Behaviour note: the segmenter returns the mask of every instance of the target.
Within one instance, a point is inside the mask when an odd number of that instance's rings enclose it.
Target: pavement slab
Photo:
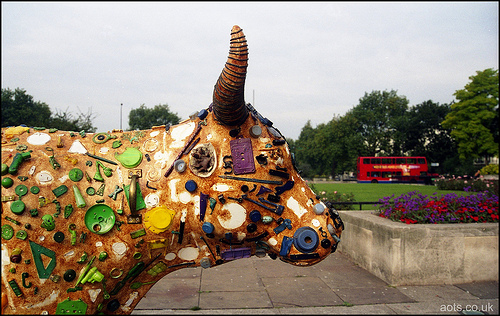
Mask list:
[[[499,292],[499,285],[497,281],[486,281],[482,282],[476,282],[461,284],[456,284],[455,286],[479,298],[484,299],[493,299],[498,298]]]
[[[261,279],[257,277],[255,270],[250,260],[250,264],[244,263],[244,265],[240,266],[236,264],[229,267],[225,267],[221,266],[208,269],[202,271],[201,284],[201,291],[247,291],[253,291],[264,290],[264,289]]]
[[[323,306],[340,305],[344,303],[322,280],[317,277],[300,276],[298,277],[263,278],[262,281],[272,301],[274,307],[281,307],[298,306],[302,307],[309,306]]]
[[[137,305],[135,309],[146,309],[154,307],[156,309],[163,309],[167,308],[178,309],[188,309],[199,305],[199,300],[200,278],[183,278],[167,277],[169,276],[163,278],[155,284],[141,300]]]
[[[478,282],[459,284],[404,286],[392,286],[357,265],[341,252],[337,252],[316,265],[307,267],[295,266],[268,257],[262,258],[254,257],[236,260],[207,269],[199,267],[181,269],[171,273],[155,284],[135,308],[132,315],[149,315],[154,314],[173,315],[278,315],[385,314],[431,314],[458,315],[466,310],[484,312],[483,314],[498,314],[498,281]]]
[[[220,291],[208,292],[202,292],[200,296],[200,302],[199,307],[203,309],[233,309],[238,308],[243,309],[272,308],[273,305],[266,291],[262,290],[263,291],[247,291],[243,292],[233,291],[224,292]]]
[[[453,285],[433,285],[423,286],[420,285],[416,286],[402,286],[398,287],[399,291],[407,296],[412,298],[416,301],[421,302],[433,301],[438,302],[449,300],[451,299],[456,300],[465,300],[478,299],[473,294],[468,293]]]
[[[405,303],[403,302],[411,303],[416,301],[400,292],[397,288],[385,286],[378,286],[380,287],[350,288],[341,288],[335,293],[346,303],[357,305],[382,304],[385,303],[387,304],[392,303]]]

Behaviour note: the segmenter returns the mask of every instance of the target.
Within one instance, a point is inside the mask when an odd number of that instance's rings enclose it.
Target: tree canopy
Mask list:
[[[28,126],[42,126],[49,125],[52,113],[49,107],[46,103],[38,101],[34,101],[34,99],[31,95],[27,94],[25,90],[17,88],[13,91],[9,88],[1,90],[1,107],[2,113],[1,117],[2,127],[11,126],[17,126],[25,123]]]
[[[56,128],[60,130],[76,131],[95,132],[97,128],[93,126],[92,121],[95,115],[90,110],[87,114],[80,113],[75,117],[67,111],[53,113],[50,108],[46,103],[34,100],[33,96],[26,93],[26,90],[19,88],[12,90],[8,88],[1,90],[1,117],[2,127],[25,125],[33,127],[37,127]]]
[[[365,147],[369,156],[374,156],[378,154],[392,155],[401,154],[402,150],[400,141],[390,141],[395,139],[402,140],[401,129],[404,125],[403,119],[409,103],[405,96],[398,96],[395,90],[390,91],[373,91],[369,94],[365,93],[364,97],[360,98],[359,104],[351,110],[351,114],[356,120],[356,131],[362,136],[365,141]]]
[[[409,108],[405,115],[405,122],[402,131],[405,136],[403,143],[403,152],[413,156],[425,156],[431,162],[439,162],[441,166],[435,171],[443,172],[448,164],[452,165],[455,164],[455,157],[457,157],[457,148],[453,139],[451,138],[449,130],[445,130],[440,124],[451,110],[450,104],[441,104],[432,102],[432,100],[428,100]],[[454,163],[449,162],[454,160]]]
[[[498,106],[499,102],[499,82],[498,71],[491,68],[482,71],[477,71],[476,75],[468,78],[472,81],[465,85],[465,89],[457,90],[454,95],[458,101],[451,106],[451,111],[442,123],[443,127],[451,130],[451,135],[457,143],[460,159],[465,160],[469,158],[477,158],[483,156],[498,156],[499,151],[498,142],[499,134],[498,130],[499,110]]]
[[[143,104],[136,109],[132,109],[129,114],[129,126],[130,130],[136,130],[149,129],[154,126],[158,126],[171,124],[174,125],[180,123],[180,117],[175,113],[170,112],[169,106],[166,104],[160,104],[156,105],[151,109],[148,108]]]

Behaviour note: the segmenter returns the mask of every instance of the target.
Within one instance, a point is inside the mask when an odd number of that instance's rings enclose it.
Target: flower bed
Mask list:
[[[451,193],[439,196],[435,194],[431,196],[421,194],[417,191],[413,191],[394,198],[394,195],[380,199],[378,215],[395,221],[399,221],[408,224],[418,224],[459,223],[474,223],[499,222],[499,212],[498,208],[499,204],[498,195],[492,194],[488,192],[481,192],[465,196],[460,196],[455,193]]]

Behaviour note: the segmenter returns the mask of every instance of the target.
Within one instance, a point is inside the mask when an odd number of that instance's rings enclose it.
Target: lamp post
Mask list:
[[[122,130],[122,111],[123,103],[121,103],[120,112],[120,130]]]

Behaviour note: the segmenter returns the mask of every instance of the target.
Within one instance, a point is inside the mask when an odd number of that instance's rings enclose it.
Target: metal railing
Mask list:
[[[335,205],[354,205],[358,204],[361,211],[362,209],[362,205],[370,205],[379,204],[383,204],[383,202],[378,202],[380,201],[374,202],[339,202],[333,202],[329,201],[330,204]]]

